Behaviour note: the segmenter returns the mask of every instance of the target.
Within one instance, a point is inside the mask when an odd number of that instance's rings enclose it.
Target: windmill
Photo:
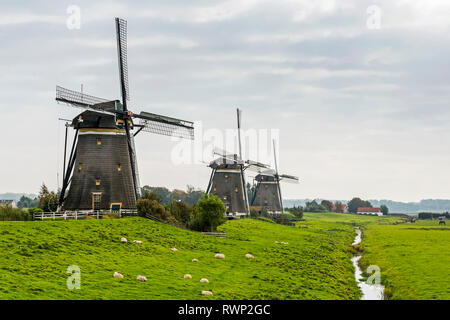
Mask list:
[[[59,202],[59,210],[100,210],[116,208],[132,209],[136,208],[136,201],[140,193],[140,186],[134,138],[140,131],[189,139],[194,139],[192,122],[146,112],[134,113],[128,109],[129,94],[127,52],[127,21],[116,17],[115,21],[121,97],[121,101],[104,99],[56,86],[56,101],[65,103],[83,110],[69,125],[75,129],[75,135],[66,167],[67,133],[65,141],[63,182]]]
[[[254,196],[251,202],[253,206],[258,206],[267,208],[268,211],[272,213],[280,213],[284,212],[280,185],[280,181],[283,181],[293,183],[298,183],[299,178],[291,175],[282,174],[280,175],[278,171],[278,167],[276,155],[275,141],[273,141],[274,159],[275,169],[270,169],[262,171],[255,177],[257,184]]]
[[[218,158],[210,162],[209,166],[212,170],[210,180],[207,189],[207,194],[212,194],[217,196],[223,201],[226,208],[226,216],[244,216],[249,214],[249,204],[246,186],[245,173],[245,169],[258,170],[270,168],[269,166],[255,161],[249,160],[244,161],[242,158],[241,132],[241,110],[237,109],[238,138],[239,148],[239,154],[232,154],[222,150],[215,149],[213,152],[214,156],[218,155]]]

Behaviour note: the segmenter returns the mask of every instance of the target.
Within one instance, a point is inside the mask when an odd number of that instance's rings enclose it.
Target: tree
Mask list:
[[[156,201],[161,204],[162,200],[162,197],[156,193],[154,192],[149,191],[148,189],[144,189],[142,194],[141,199],[153,200]]]
[[[384,215],[388,215],[389,211],[388,207],[386,205],[382,205],[381,204],[380,209],[383,214]]]
[[[39,201],[39,208],[40,208],[45,212],[54,212],[57,210],[58,204],[58,196],[54,191],[50,192],[45,184],[43,183],[38,197]]]
[[[224,214],[225,216],[226,209],[221,199],[214,195],[204,195],[198,202],[194,209],[194,211],[189,225],[191,229],[199,231],[207,231],[211,232],[215,231],[217,227],[225,221]]]
[[[369,201],[365,201],[357,197],[354,197],[348,204],[348,211],[352,213],[356,213],[358,208],[363,207],[372,207],[371,203]]]
[[[334,205],[335,207],[335,212],[338,213],[343,213],[344,211],[344,206],[340,201],[336,201]]]
[[[33,208],[39,206],[39,202],[38,200],[34,200],[28,197],[24,196],[22,196],[18,202],[17,205],[18,208]]]
[[[328,209],[324,206],[319,204],[314,200],[311,202],[306,202],[305,211],[306,212],[326,212],[327,210]]]
[[[331,212],[332,210],[333,212],[333,208],[334,206],[332,202],[327,200],[322,200],[321,203],[321,205],[325,207],[327,210]]]

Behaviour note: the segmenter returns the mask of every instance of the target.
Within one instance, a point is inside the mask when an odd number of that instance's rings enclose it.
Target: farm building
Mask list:
[[[380,208],[379,208],[361,207],[357,209],[357,214],[368,215],[374,215],[381,216],[383,215]]]
[[[13,200],[0,200],[0,207],[4,207],[9,206],[13,208],[16,208],[17,207],[15,201]]]

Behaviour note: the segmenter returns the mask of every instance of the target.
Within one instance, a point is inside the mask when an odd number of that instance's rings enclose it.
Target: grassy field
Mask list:
[[[423,299],[428,300],[441,299],[450,300],[450,226],[438,226],[438,220],[420,220],[415,223],[405,223],[393,224],[398,222],[402,222],[402,218],[361,216],[346,214],[322,213],[306,213],[304,218],[308,221],[330,221],[338,223],[348,223],[362,227],[363,235],[362,240],[363,256],[359,263],[364,270],[370,265],[380,266],[382,282],[386,287],[389,299]]]
[[[428,300],[441,299],[450,300],[450,227],[438,226],[438,221],[418,221],[414,224],[408,223],[404,224],[383,226],[374,224],[367,225],[363,232],[363,244],[364,252],[360,264],[364,266],[377,265],[381,268],[382,283],[386,285],[391,299],[423,299]]]
[[[358,299],[360,294],[353,277],[353,270],[349,257],[354,234],[352,225],[325,220],[307,220],[297,228],[249,219],[228,222],[219,228],[228,234],[226,239],[210,237],[172,227],[141,218],[45,222],[0,222],[0,299],[323,299]],[[72,264],[81,268],[81,290],[70,290],[66,289],[67,269]],[[207,298],[201,295],[201,290],[211,290],[215,296]],[[135,280],[138,275],[147,276],[148,282],[142,282]],[[124,274],[124,279],[112,278],[115,271]],[[214,259],[216,253],[226,254],[225,260]],[[246,252],[254,255],[256,259],[245,259]],[[120,237],[128,237],[129,243],[120,243]],[[133,239],[143,240],[143,245],[131,243]],[[206,284],[198,282],[202,278],[207,278],[210,282]],[[184,279],[183,274],[191,274],[193,279]],[[175,246],[179,252],[169,251]],[[198,263],[190,262],[197,257]],[[289,244],[274,244],[283,241]]]

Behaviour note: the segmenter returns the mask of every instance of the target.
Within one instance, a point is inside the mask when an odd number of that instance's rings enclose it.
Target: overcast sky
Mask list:
[[[153,112],[193,121],[201,121],[204,129],[235,129],[235,107],[243,109],[243,129],[279,129],[280,172],[300,176],[301,184],[282,186],[284,198],[314,198],[349,199],[353,197],[415,201],[425,198],[450,198],[450,74],[450,1],[429,0],[347,0],[240,0],[218,1],[207,0],[135,1],[2,1],[0,5],[0,106],[2,121],[0,128],[0,192],[37,192],[42,181],[55,190],[62,164],[64,125],[58,118],[72,118],[78,111],[55,102],[55,84],[78,90],[83,82],[85,93],[112,99],[120,97],[115,42],[114,17],[119,16],[128,20],[128,46],[130,89],[132,110]],[[184,189],[187,184],[205,189],[211,172],[205,164],[175,165],[170,155],[176,143],[167,137],[144,133],[136,138],[138,160],[142,184]],[[81,28],[67,28],[67,9],[71,4],[81,8]]]

